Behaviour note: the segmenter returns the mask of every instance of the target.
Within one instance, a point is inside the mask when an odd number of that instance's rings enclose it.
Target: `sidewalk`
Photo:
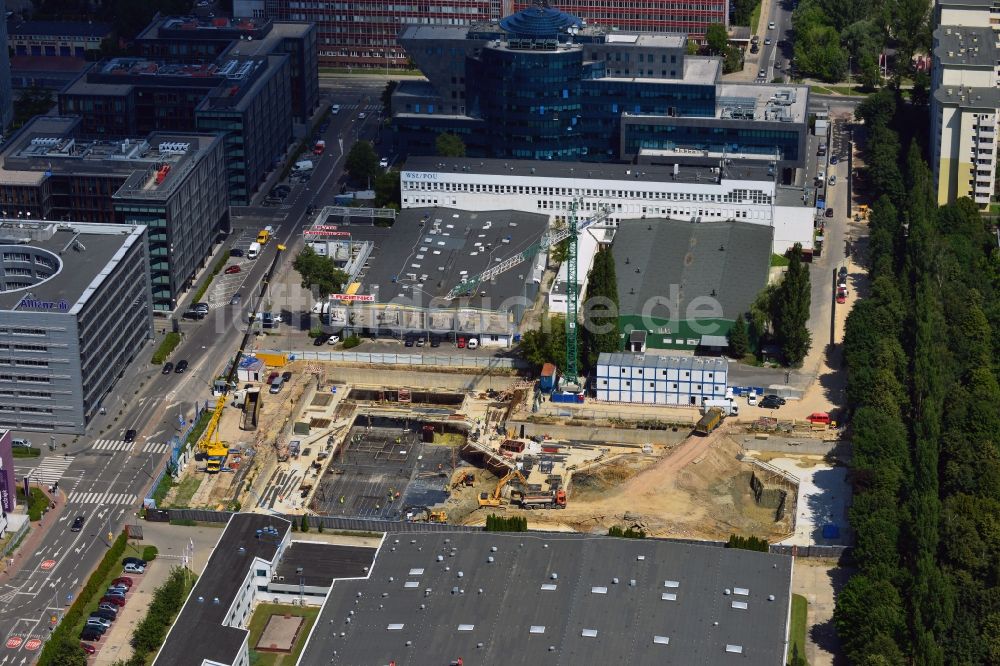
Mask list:
[[[40,520],[30,524],[28,533],[16,551],[0,562],[0,582],[9,583],[25,565],[28,558],[26,556],[36,551],[51,527],[57,523],[64,509],[66,502],[66,495],[59,489],[56,493],[55,508],[45,512]],[[43,493],[52,501],[52,497],[46,488],[42,488]]]

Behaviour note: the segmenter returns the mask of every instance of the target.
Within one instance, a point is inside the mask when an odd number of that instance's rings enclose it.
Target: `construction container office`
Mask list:
[[[723,358],[709,357],[669,356],[623,353],[602,353],[599,357],[596,371],[595,386],[596,398],[600,401],[685,406],[690,405],[700,405],[706,400],[726,397],[728,385],[728,361]]]

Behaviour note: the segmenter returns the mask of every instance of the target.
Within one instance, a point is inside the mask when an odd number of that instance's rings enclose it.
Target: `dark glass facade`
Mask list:
[[[800,153],[801,132],[787,124],[757,122],[754,126],[738,125],[723,120],[715,121],[711,124],[704,123],[678,122],[686,119],[678,119],[672,123],[663,123],[658,119],[647,120],[635,117],[623,123],[622,130],[623,154],[634,155],[643,149],[672,150],[681,147],[717,152],[774,155],[777,147],[783,161],[796,161],[803,157]]]
[[[581,97],[582,49],[524,50],[505,48],[484,49],[481,60],[472,62],[473,80],[492,83],[476,87],[477,95],[469,101],[473,113],[489,120],[490,130],[485,147],[487,154],[500,158],[578,160],[586,153],[584,137],[581,132],[582,101]]]

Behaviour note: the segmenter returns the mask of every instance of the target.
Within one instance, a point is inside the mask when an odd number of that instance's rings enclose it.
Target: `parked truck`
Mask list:
[[[720,408],[723,412],[724,416],[738,416],[739,412],[739,407],[733,398],[726,398],[724,399],[709,399],[704,402],[702,406],[703,414],[712,408]]]
[[[722,409],[718,407],[710,407],[697,423],[694,430],[696,434],[703,435],[708,435],[720,425],[724,417],[724,413]]]
[[[526,510],[539,509],[552,509],[550,508],[562,509],[566,508],[566,494],[564,489],[545,492],[534,492],[512,491],[512,498],[515,504]]]

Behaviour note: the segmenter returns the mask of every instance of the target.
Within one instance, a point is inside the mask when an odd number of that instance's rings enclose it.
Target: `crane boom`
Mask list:
[[[522,263],[531,260],[541,252],[547,250],[573,235],[577,235],[585,229],[606,219],[610,211],[606,206],[602,206],[600,210],[593,216],[579,220],[572,219],[570,224],[564,228],[545,233],[539,241],[518,253],[502,261],[471,278],[464,280],[450,290],[445,299],[449,301],[459,297],[473,295],[480,284],[512,269]]]

